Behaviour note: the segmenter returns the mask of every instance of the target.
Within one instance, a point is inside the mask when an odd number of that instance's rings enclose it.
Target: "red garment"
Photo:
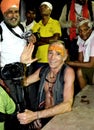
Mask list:
[[[72,0],[72,1],[70,9],[70,15],[69,18],[70,16],[70,21],[76,22],[76,18],[75,7],[75,0]],[[86,4],[82,6],[82,17],[87,18],[89,18],[88,6],[87,3]],[[70,30],[70,40],[73,40],[76,36],[76,28],[74,27],[72,27],[68,30]]]

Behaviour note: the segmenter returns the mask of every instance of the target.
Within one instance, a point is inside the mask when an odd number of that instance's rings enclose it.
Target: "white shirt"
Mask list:
[[[26,19],[25,21],[20,23],[24,26],[26,32],[27,31],[32,30],[33,26],[37,23],[36,22],[35,20],[31,21],[33,22],[28,25],[26,25]]]
[[[3,40],[4,41],[0,42],[1,60],[1,64],[0,66],[3,67],[7,64],[15,62],[20,62],[20,57],[24,48],[26,44],[26,41],[25,40],[18,37],[13,34],[7,27],[4,22],[1,22],[1,26],[3,31],[2,32]],[[22,31],[19,27],[19,26],[16,27],[12,29],[21,36],[23,32]]]
[[[90,58],[90,57],[94,57],[94,31],[93,31],[90,36],[86,41],[82,40],[78,35],[78,39],[77,43],[79,47],[79,52],[83,52],[84,60],[84,62],[88,62]]]

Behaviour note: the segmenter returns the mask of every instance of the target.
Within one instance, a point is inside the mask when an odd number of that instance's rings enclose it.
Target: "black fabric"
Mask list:
[[[32,109],[30,110],[36,111],[37,97],[38,90],[39,86],[39,81],[34,83],[33,83],[29,85],[29,86],[24,88],[25,95],[26,103],[27,108]],[[36,71],[36,62],[32,63],[31,65],[27,67],[26,73],[26,77],[27,77],[32,74]]]
[[[17,25],[20,27],[23,32],[25,31],[23,25],[21,24]]]
[[[18,37],[22,39],[23,38],[19,35],[11,28],[6,24],[6,25],[11,32]],[[0,27],[0,34],[1,36],[0,41],[2,42],[3,41],[3,37],[2,34],[3,30],[1,26]],[[17,25],[20,27],[23,32],[24,32],[24,28],[22,24]]]
[[[59,104],[62,100],[63,102],[63,97],[62,93],[64,88],[64,75],[66,67],[69,67],[65,64],[64,64],[61,69],[57,76],[56,81],[54,85],[54,91],[53,89],[54,93],[53,95],[55,104]],[[40,84],[38,94],[37,105],[39,110],[40,108],[40,110],[44,109],[44,106],[45,94],[43,86],[44,81],[46,77],[46,76],[50,69],[49,66],[46,66],[42,67],[42,68],[40,72],[40,75],[39,75],[41,79],[40,82]]]
[[[50,65],[46,65],[42,67],[40,71],[39,75],[40,79],[45,70],[45,68],[46,68]],[[61,72],[60,74],[61,76],[62,74],[67,66],[68,65],[64,64],[61,69]],[[64,81],[62,79],[62,77],[60,76],[60,81],[63,85]]]
[[[0,41],[4,40],[3,39],[2,32],[2,27],[0,25],[0,34],[1,36]]]
[[[46,64],[48,65],[44,65],[41,69],[39,75],[40,79],[41,77],[44,72],[45,68],[46,68],[50,65]]]
[[[8,29],[16,36],[22,39],[23,39],[20,35],[15,32],[10,26],[5,23]],[[21,24],[19,24],[19,28],[20,27],[23,32],[24,30]]]
[[[69,57],[70,61],[77,61],[78,59],[78,54],[79,54],[78,50],[77,39],[72,39],[74,40],[70,41],[68,45],[69,45],[68,48]]]
[[[7,114],[0,112],[0,122],[3,122],[7,120],[12,118],[14,115],[10,114]]]

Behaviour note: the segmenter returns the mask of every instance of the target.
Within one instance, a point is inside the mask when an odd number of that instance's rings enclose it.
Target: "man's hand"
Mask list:
[[[25,47],[22,53],[20,58],[20,62],[27,64],[29,64],[34,62],[38,59],[36,58],[32,59],[32,55],[34,48],[34,46],[32,42],[30,43],[26,46]]]
[[[33,42],[31,43],[36,43],[36,36],[33,34],[29,37],[28,42],[30,43]]]

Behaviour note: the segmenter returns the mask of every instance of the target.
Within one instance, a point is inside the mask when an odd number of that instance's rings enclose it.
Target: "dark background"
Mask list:
[[[24,6],[25,5],[21,6],[21,8],[22,12],[21,10],[22,14],[21,12],[22,16],[20,17],[25,17],[23,16],[25,9],[26,11],[26,7],[27,9],[30,8],[35,7],[37,15],[36,20],[37,21],[39,21],[41,18],[39,10],[39,5],[40,7],[41,2],[46,1],[46,0],[20,0],[26,5]],[[67,1],[72,1],[70,0],[47,0],[49,2],[53,5],[53,10],[51,16],[53,18],[57,19],[58,20],[61,14],[62,9],[65,3],[69,2]],[[2,19],[2,15],[0,12],[0,22]],[[93,1],[94,1],[94,0],[91,0]]]
[[[40,7],[41,2],[46,1],[46,0],[21,0],[22,3],[21,6],[22,4],[21,8],[22,12],[21,10],[22,14],[21,18],[22,17],[25,17],[23,15],[26,9],[35,7],[37,15],[36,20],[37,21],[39,21],[41,18],[39,10],[39,5]],[[59,19],[59,17],[61,13],[61,11],[64,5],[68,0],[47,0],[48,3],[49,1],[53,6],[53,10],[51,16],[56,19]],[[0,21],[2,21],[3,17],[2,18],[2,14],[0,11]],[[2,0],[0,0],[1,3]]]
[[[53,10],[51,16],[56,19],[58,19],[61,13],[61,11],[64,5],[68,0],[47,0],[49,2],[53,5]],[[38,18],[40,14],[39,11],[39,7],[41,3],[41,2],[46,1],[46,0],[27,0],[29,1],[25,0],[24,0],[26,4],[27,7],[31,7],[29,6],[33,7],[34,5],[35,9],[36,7],[37,13]]]
[[[69,2],[70,1],[72,0],[21,0],[24,1],[27,8],[30,7],[35,7],[37,11],[37,20],[36,18],[37,22],[41,17],[40,16],[39,7],[41,3],[41,2],[46,1],[50,2],[53,6],[53,10],[51,15],[53,19],[54,18],[58,20],[61,14],[62,9],[65,3]],[[93,1],[94,1],[94,0],[90,0]]]

